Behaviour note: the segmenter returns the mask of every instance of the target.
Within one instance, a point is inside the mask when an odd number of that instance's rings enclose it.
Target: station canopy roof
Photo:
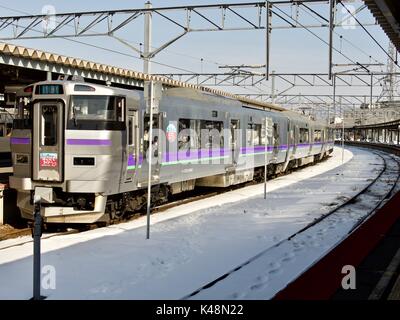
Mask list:
[[[102,81],[109,81],[113,83],[137,87],[143,87],[144,81],[157,81],[168,87],[177,87],[190,88],[201,91],[231,98],[239,100],[245,105],[279,111],[284,111],[285,109],[277,105],[246,98],[229,93],[224,91],[196,85],[174,80],[159,76],[146,74],[132,70],[75,58],[24,47],[0,42],[0,71],[5,72],[9,72],[11,66],[26,72],[27,70],[50,71],[54,73],[70,75],[78,75],[84,78]]]
[[[398,51],[400,52],[400,0],[364,0],[369,9]]]

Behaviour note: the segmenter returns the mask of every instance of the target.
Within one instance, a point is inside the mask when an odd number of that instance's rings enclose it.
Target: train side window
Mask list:
[[[261,127],[261,141],[260,141],[261,143],[259,144],[264,145],[266,144],[266,131],[267,131],[266,129],[265,122],[264,122]]]
[[[222,135],[223,123],[222,121],[216,121],[200,120],[200,128],[201,134],[198,136],[200,136],[201,146],[203,148],[210,148],[223,147],[224,145],[224,140]]]
[[[198,147],[199,125],[199,120],[189,119],[179,119],[178,130],[178,149],[180,150],[197,149]]]
[[[265,144],[265,134],[262,129],[262,125],[258,124],[248,123],[246,134],[247,144],[249,146],[254,146],[263,145],[264,142]],[[264,134],[264,138],[263,135],[263,133]]]
[[[299,143],[305,143],[309,141],[309,130],[305,128],[300,128],[299,141]]]
[[[254,125],[253,126],[253,145],[261,145],[261,128],[262,128],[261,124],[256,124]]]
[[[314,142],[321,142],[322,137],[322,133],[321,130],[314,130]]]
[[[179,125],[178,144],[178,149],[181,150],[186,150],[190,148],[190,124],[190,120],[188,119],[179,119]]]
[[[253,125],[252,123],[248,123],[247,129],[246,132],[246,141],[248,146],[252,146],[253,144],[253,137],[252,139],[253,133]]]
[[[280,144],[279,137],[280,136],[279,131],[279,125],[276,123],[274,123],[273,126],[273,142],[275,146],[279,145]]]

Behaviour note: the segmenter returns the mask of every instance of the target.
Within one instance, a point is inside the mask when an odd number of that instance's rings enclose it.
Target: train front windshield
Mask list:
[[[69,120],[89,120],[112,121],[124,121],[123,114],[124,101],[122,97],[112,96],[77,95],[75,96],[71,96],[70,109],[69,116]]]

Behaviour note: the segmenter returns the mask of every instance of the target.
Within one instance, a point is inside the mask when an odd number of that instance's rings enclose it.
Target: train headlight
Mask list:
[[[25,165],[29,164],[29,155],[27,154],[21,154],[17,153],[15,156],[15,163],[18,164]]]

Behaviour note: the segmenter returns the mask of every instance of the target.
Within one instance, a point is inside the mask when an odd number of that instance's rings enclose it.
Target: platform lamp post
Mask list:
[[[42,230],[41,201],[40,197],[36,196],[34,198],[34,221],[32,233],[33,241],[33,296],[32,300],[42,300],[40,284],[41,276],[41,242]]]
[[[344,117],[344,113],[343,108],[342,111],[342,142],[341,140],[342,146],[342,166],[344,163],[344,138],[345,132]],[[342,108],[342,106],[340,107]]]
[[[150,239],[150,218],[151,196],[151,188],[152,154],[153,118],[153,93],[154,85],[152,81],[144,83],[144,88],[146,104],[146,109],[148,109],[149,117],[149,130],[148,134],[149,150],[149,155],[147,159],[148,163],[148,179],[147,202],[147,212],[146,214],[147,218],[146,239]],[[147,11],[144,16],[144,50],[143,57],[144,63],[143,68],[144,73],[149,74],[151,73],[151,61],[150,54],[151,50],[152,34],[152,15],[150,11]],[[145,2],[145,9],[151,9],[152,5],[150,1]]]
[[[34,222],[32,231],[33,243],[33,295],[32,300],[42,300],[47,298],[41,295],[41,244],[42,228],[43,220],[42,216],[41,211],[42,204],[53,203],[53,192],[52,188],[40,187],[36,187],[34,191]]]

